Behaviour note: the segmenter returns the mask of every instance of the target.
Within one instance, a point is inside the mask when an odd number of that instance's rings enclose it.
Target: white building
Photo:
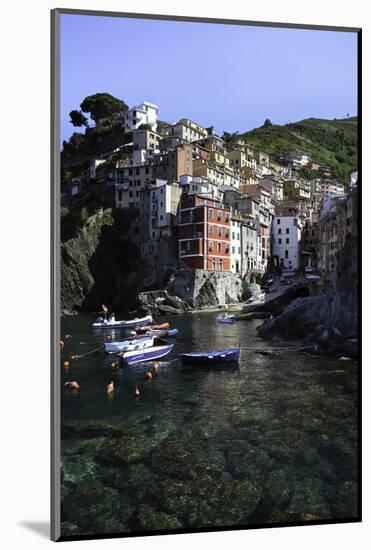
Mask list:
[[[290,164],[294,167],[298,167],[299,168],[305,166],[309,163],[311,159],[310,155],[304,152],[298,151],[291,151],[286,154],[284,159],[286,163]]]
[[[166,136],[177,137],[182,140],[188,143],[205,138],[208,134],[206,129],[188,119],[180,119],[177,123],[171,124],[167,126],[163,129]]]
[[[252,223],[243,223],[241,227],[241,252],[242,272],[243,276],[247,271],[256,271],[258,268],[258,252],[257,231],[256,226]]]
[[[187,193],[190,195],[207,195],[211,198],[220,202],[224,201],[223,200],[223,192],[219,185],[207,177],[197,176],[182,175],[179,179],[180,185],[183,187],[187,186]]]
[[[105,160],[107,159],[91,159],[89,163],[89,179],[94,179],[96,176],[96,171],[97,167],[107,161]]]
[[[322,181],[321,182],[321,193],[326,196],[331,195],[341,195],[345,193],[344,185],[332,180],[324,180]]]
[[[143,124],[147,124],[151,127],[154,132],[157,128],[157,119],[158,107],[155,105],[145,101],[142,104],[135,106],[128,110],[125,116],[125,123],[130,129],[135,130],[139,128]]]
[[[273,219],[272,228],[273,256],[277,258],[279,265],[285,270],[298,270],[300,265],[300,247],[302,228],[301,222],[297,217],[289,216],[278,216]]]
[[[241,235],[241,229],[242,225],[241,220],[236,218],[232,217],[231,224],[231,271],[234,273],[240,273],[242,270],[242,253],[241,248],[242,244]]]
[[[142,257],[148,259],[157,257],[157,259],[162,257],[165,262],[166,256],[166,248],[165,243],[173,240],[173,224],[178,211],[178,208],[182,191],[181,187],[176,183],[169,184],[163,180],[156,180],[156,184],[150,188],[142,190],[141,195],[141,207],[140,216],[142,237],[141,250]]]

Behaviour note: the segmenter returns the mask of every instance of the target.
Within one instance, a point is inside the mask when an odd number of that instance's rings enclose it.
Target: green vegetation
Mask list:
[[[331,120],[311,118],[294,123],[283,125],[272,125],[266,120],[263,126],[241,134],[240,137],[257,149],[264,151],[270,154],[274,160],[279,162],[282,156],[289,151],[298,149],[309,153],[313,159],[332,168],[334,178],[342,182],[348,183],[350,173],[357,169],[357,153],[358,141],[357,137],[358,123],[357,116],[344,119],[337,119]]]
[[[87,127],[89,126],[87,117],[85,117],[81,111],[76,110],[72,110],[69,114],[71,119],[70,122],[73,126],[77,127],[81,127],[83,126]]]
[[[127,103],[115,97],[108,93],[96,93],[96,94],[86,97],[80,105],[82,111],[89,114],[92,120],[97,124],[104,122],[113,123],[119,118],[123,118],[128,109]]]

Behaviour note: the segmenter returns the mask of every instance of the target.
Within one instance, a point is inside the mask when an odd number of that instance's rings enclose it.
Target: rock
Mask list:
[[[61,277],[61,310],[68,314],[80,309],[96,311],[98,306],[103,302],[109,305],[111,309],[124,310],[136,305],[136,297],[145,273],[145,263],[140,256],[140,251],[131,240],[124,238],[130,226],[130,215],[119,211],[108,208],[97,212],[89,217],[83,222],[72,222],[70,218],[62,218],[62,239],[60,255],[61,259],[60,271]]]
[[[167,514],[161,511],[157,511],[149,506],[145,505],[141,505],[138,509],[136,517],[138,524],[140,530],[149,531],[174,530],[182,528],[182,524],[180,522],[175,516]]]
[[[91,482],[79,484],[74,491],[69,494],[62,502],[62,520],[76,523],[80,528],[80,534],[88,532],[97,533],[124,532],[127,528],[127,522],[134,510],[125,498],[120,496],[116,490],[105,486],[100,481],[91,481]]]
[[[66,521],[61,523],[61,535],[62,537],[73,536],[77,536],[81,534],[78,525],[70,521]]]
[[[127,435],[121,436],[107,443],[100,453],[97,458],[100,462],[107,464],[127,464],[141,460],[149,455],[153,449],[153,447],[157,444],[155,440],[149,440],[147,436],[143,434],[139,434],[135,435]]]
[[[318,338],[319,342],[323,344],[328,342],[330,336],[329,335],[329,331],[326,329],[325,329]]]
[[[357,251],[357,238],[349,238],[343,249],[336,254],[336,270],[332,275],[325,293],[318,295],[314,295],[294,299],[281,313],[272,320],[267,321],[257,328],[259,336],[272,338],[278,336],[286,340],[297,340],[318,342],[329,353],[336,353],[341,352],[352,357],[357,357],[358,353],[357,331],[358,311]]]

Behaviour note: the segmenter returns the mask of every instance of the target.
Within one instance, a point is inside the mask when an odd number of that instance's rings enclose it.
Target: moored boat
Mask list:
[[[141,326],[135,327],[136,332],[145,332],[155,330],[164,330],[169,329],[169,323],[167,322],[164,323],[155,325]]]
[[[217,319],[219,323],[224,324],[233,324],[237,321],[236,320],[233,316],[226,314],[220,314]]]
[[[128,365],[141,362],[148,361],[156,360],[170,353],[175,345],[171,345],[166,345],[154,346],[146,348],[139,350],[123,352],[120,356],[123,362]]]
[[[104,344],[106,353],[118,353],[123,351],[127,351],[140,350],[149,347],[153,346],[154,340],[154,336],[148,336],[148,337],[129,339],[121,341],[112,342],[108,342]]]
[[[147,336],[166,337],[173,337],[177,335],[179,330],[175,328],[171,329],[170,328],[166,330],[156,329],[148,331],[144,334]]]
[[[182,365],[215,365],[227,363],[231,362],[235,363],[239,361],[240,353],[240,348],[233,348],[224,350],[205,352],[196,352],[180,354],[179,356],[181,360]]]
[[[93,324],[92,322],[92,328],[106,329],[123,328],[128,328],[140,326],[146,324],[153,322],[153,319],[151,315],[146,316],[141,318],[137,318],[130,320],[115,320],[114,313],[108,318],[110,319],[105,319],[99,316]]]

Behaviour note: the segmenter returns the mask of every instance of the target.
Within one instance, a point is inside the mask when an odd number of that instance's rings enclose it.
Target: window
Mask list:
[[[213,227],[211,224],[209,227],[209,234],[212,235],[213,235]]]
[[[235,246],[232,246],[232,254],[235,254]]]
[[[289,228],[286,228],[286,234],[289,234],[290,232]]]
[[[214,247],[213,248],[213,243],[211,240],[209,243],[209,251],[212,252]]]
[[[119,191],[118,194],[118,201],[122,201],[122,191]]]
[[[281,234],[282,233],[282,229],[280,227],[278,230],[278,234]]]
[[[285,257],[287,260],[288,256],[288,250],[285,250]]]
[[[277,223],[279,226],[280,222],[280,219],[277,218]]]
[[[218,250],[218,252],[222,252],[222,245],[219,241],[217,244]]]
[[[286,244],[289,244],[289,238],[286,238]]]
[[[129,191],[129,196],[130,198],[133,197],[133,191]]]
[[[280,237],[278,240],[278,244],[282,244],[282,240]]]
[[[223,260],[220,260],[219,265],[221,271],[223,271]]]
[[[209,211],[209,218],[212,219],[213,219],[214,215],[214,212],[211,208]]]
[[[222,237],[222,229],[220,226],[218,229],[218,236],[221,237]]]
[[[213,260],[212,265],[213,270],[216,271],[216,262],[217,261]]]

